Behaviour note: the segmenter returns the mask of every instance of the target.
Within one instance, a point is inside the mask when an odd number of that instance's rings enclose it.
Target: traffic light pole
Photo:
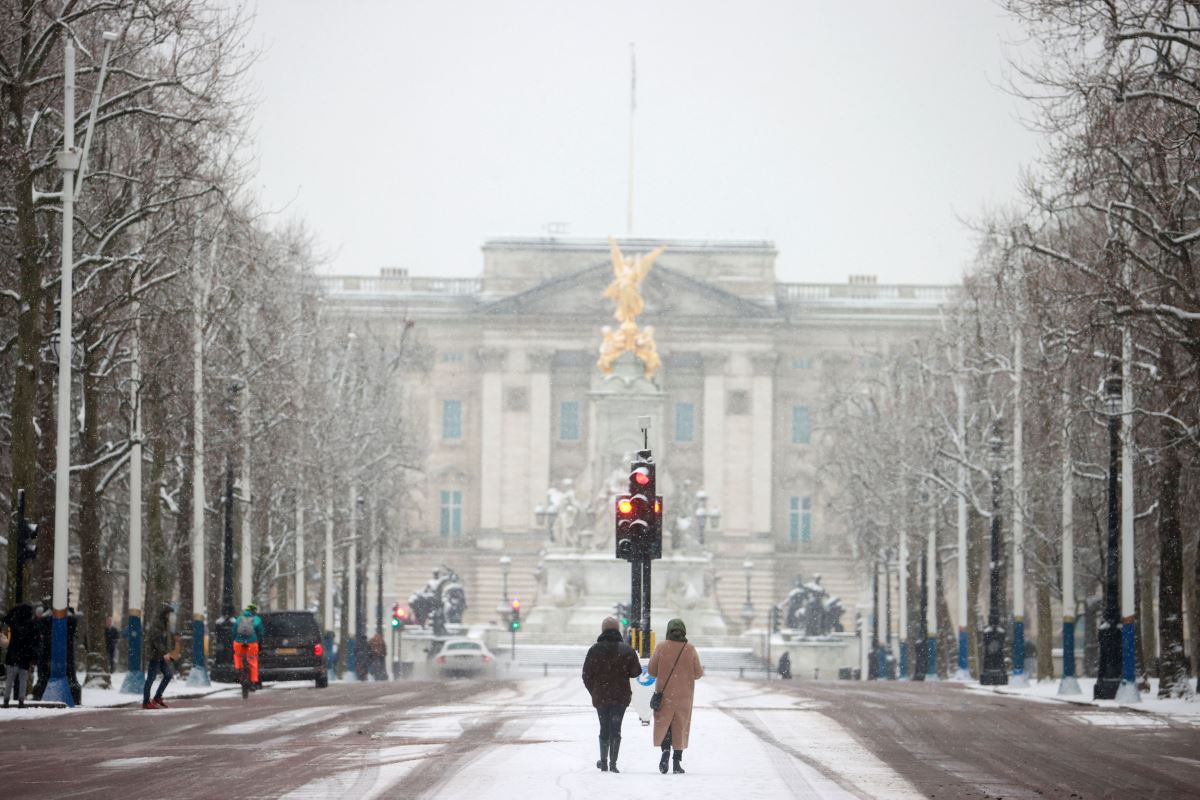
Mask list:
[[[639,655],[643,658],[650,658],[651,608],[651,587],[652,561],[648,557],[641,562],[641,590],[642,594],[641,613],[641,634],[639,638]]]
[[[639,562],[631,560],[631,591],[629,615],[631,634],[631,644],[640,655],[641,651],[639,639],[641,628],[641,570]]]

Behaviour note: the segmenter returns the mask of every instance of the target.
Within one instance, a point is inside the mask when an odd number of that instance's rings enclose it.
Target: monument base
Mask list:
[[[598,634],[603,618],[614,615],[616,603],[630,603],[631,565],[608,554],[549,550],[542,558],[541,590],[537,602],[524,623],[523,632],[538,635],[542,642],[557,634],[567,643]],[[690,634],[723,636],[729,632],[715,604],[712,583],[713,566],[711,553],[690,555],[673,554],[653,562],[651,585],[652,628],[660,639],[664,637],[668,621],[673,618],[683,619]]]

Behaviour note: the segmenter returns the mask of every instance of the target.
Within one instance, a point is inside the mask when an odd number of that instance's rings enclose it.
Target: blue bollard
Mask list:
[[[128,671],[120,689],[121,693],[138,695],[142,695],[145,679],[145,674],[142,662],[143,631],[140,617],[136,611],[131,609],[129,617],[128,630]]]
[[[40,699],[47,701],[64,703],[68,707],[76,707],[67,676],[68,624],[66,613],[55,610],[51,625],[51,644],[50,679]]]
[[[207,687],[211,685],[208,673],[204,648],[205,623],[201,615],[193,620],[193,644],[192,667],[187,679],[187,685],[194,687]]]
[[[1018,688],[1028,686],[1028,676],[1025,671],[1025,643],[1023,618],[1014,618],[1014,635],[1012,649],[1012,658],[1013,662],[1009,685]]]

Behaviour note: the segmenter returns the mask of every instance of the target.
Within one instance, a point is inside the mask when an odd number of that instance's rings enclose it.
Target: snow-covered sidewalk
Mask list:
[[[1178,721],[1200,726],[1200,696],[1195,695],[1196,679],[1191,680],[1193,695],[1192,699],[1161,699],[1157,698],[1158,678],[1150,679],[1150,692],[1141,694],[1141,703],[1121,703],[1114,700],[1092,700],[1095,678],[1079,678],[1080,695],[1059,695],[1059,679],[1031,682],[1028,687],[1020,688],[1008,686],[983,686],[976,682],[965,684],[967,690],[1000,694],[1017,697],[1035,702],[1058,702],[1109,709],[1126,709],[1169,717]]]
[[[0,721],[29,719],[59,714],[100,710],[141,704],[141,695],[126,694],[119,691],[126,678],[126,672],[112,673],[111,689],[83,687],[81,705],[73,709],[55,708],[16,708],[15,701],[7,710],[0,710]],[[164,695],[165,700],[195,698],[240,691],[240,687],[236,684],[214,682],[208,687],[193,687],[187,685],[186,679],[175,676],[168,685]],[[86,676],[81,674],[77,677],[82,685]],[[159,684],[156,678],[155,687]]]

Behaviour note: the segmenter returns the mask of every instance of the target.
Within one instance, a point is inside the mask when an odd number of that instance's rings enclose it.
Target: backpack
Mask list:
[[[238,636],[252,641],[256,639],[256,634],[254,624],[254,618],[249,616],[244,615],[240,617],[237,628],[237,632]]]

